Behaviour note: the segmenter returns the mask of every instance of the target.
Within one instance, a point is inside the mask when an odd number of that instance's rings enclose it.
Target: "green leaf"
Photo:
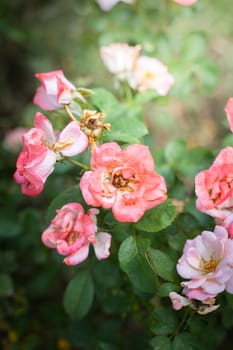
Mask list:
[[[54,218],[56,214],[56,210],[61,208],[63,206],[68,203],[74,202],[78,202],[83,205],[85,206],[85,203],[82,197],[79,185],[76,185],[69,188],[63,192],[61,193],[56,197],[54,199],[50,204],[45,215],[45,222],[47,227],[50,223],[50,221]]]
[[[204,350],[200,343],[201,342],[198,342],[197,338],[186,332],[182,332],[184,333],[181,333],[174,338],[173,345],[173,349],[176,350]]]
[[[154,273],[146,259],[146,253],[150,246],[150,240],[142,238],[128,237],[121,245],[119,251],[119,260],[121,269],[126,272],[130,280],[135,287],[135,288],[145,292],[151,293],[155,292],[157,282],[155,273]]]
[[[160,231],[168,226],[172,223],[176,216],[176,207],[172,205],[172,201],[168,200],[158,206],[146,211],[144,215],[135,225],[138,230],[140,230],[148,232],[156,232]]]
[[[151,339],[150,344],[153,349],[154,350],[173,350],[172,343],[170,339],[168,337],[164,336],[157,336]]]
[[[91,102],[96,109],[98,109],[98,110],[108,114],[109,113],[113,110],[116,105],[118,105],[118,102],[114,96],[108,91],[104,89],[100,88],[93,89],[94,93],[91,97]]]
[[[71,318],[76,319],[81,319],[87,314],[91,307],[93,301],[94,295],[94,287],[93,282],[91,276],[88,271],[79,271],[73,279],[69,283],[65,291],[64,298],[64,306],[66,311]]]
[[[155,99],[155,98],[159,96],[157,92],[154,90],[147,90],[143,92],[137,94],[134,100],[134,103],[137,104],[142,105],[151,101]]]
[[[91,96],[93,107],[107,114],[105,121],[111,124],[111,132],[106,132],[103,138],[104,142],[114,141],[118,142],[131,143],[140,143],[141,138],[148,133],[148,131],[144,123],[141,119],[142,111],[140,106],[129,106],[125,104],[119,104],[115,97],[111,93],[104,89],[95,89],[95,95]]]
[[[188,150],[183,154],[182,159],[179,160],[176,165],[176,169],[184,176],[191,179],[195,179],[194,178],[198,172],[209,167],[213,159],[213,156],[211,151],[205,148],[201,147],[197,147],[190,150]]]
[[[178,323],[176,312],[175,314],[173,310],[163,308],[159,308],[153,311],[153,324],[151,329],[153,333],[157,334],[158,335],[168,335],[174,333],[177,327]]]
[[[169,293],[174,291],[175,292],[179,292],[180,290],[180,285],[175,284],[173,283],[168,282],[161,284],[161,285],[158,290],[157,293],[158,296],[163,297],[168,297]]]
[[[13,282],[10,276],[11,275],[9,275],[5,273],[1,273],[0,276],[0,297],[8,297],[13,295],[14,291]]]
[[[120,104],[116,106],[107,114],[106,121],[111,124],[111,131],[106,133],[103,138],[104,142],[115,141],[127,143],[140,143],[142,137],[146,135],[148,131],[144,123],[141,119],[141,107],[137,106],[138,107],[130,107],[130,108],[126,105],[120,105]]]
[[[202,86],[202,90],[207,92],[212,90],[217,86],[219,79],[219,69],[217,65],[213,62],[209,60],[205,59],[206,60],[201,60],[198,64],[193,67],[193,70],[200,82]]]
[[[181,140],[173,140],[166,145],[164,152],[165,158],[170,165],[176,167],[177,165],[180,161],[185,153],[187,148],[186,143],[185,141]]]
[[[167,281],[173,282],[177,280],[176,267],[176,261],[174,261],[165,253],[160,250],[150,248],[147,253],[148,258],[153,268],[157,273],[162,278]]]
[[[204,57],[206,52],[207,43],[207,39],[205,35],[203,33],[199,32],[192,32],[187,35],[184,41],[183,47],[182,50],[182,57],[183,57],[187,60],[192,61],[197,60]]]

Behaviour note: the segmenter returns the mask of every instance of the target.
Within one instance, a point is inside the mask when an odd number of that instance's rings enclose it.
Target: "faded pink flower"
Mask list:
[[[197,197],[196,205],[198,210],[216,218],[223,220],[232,213],[233,201],[233,147],[225,147],[219,154],[215,160],[212,166],[207,170],[202,171],[196,175],[195,182],[195,189]]]
[[[112,9],[117,3],[122,2],[130,4],[134,2],[134,0],[96,0],[100,7],[103,11],[108,11]]]
[[[38,87],[33,102],[40,107],[45,110],[53,110],[61,108],[65,105],[70,103],[75,95],[76,88],[72,83],[68,81],[64,75],[62,70],[58,70],[45,73],[38,73],[34,75],[41,81],[42,85]]]
[[[52,125],[46,117],[40,113],[37,113],[35,117],[34,126],[36,126],[23,135],[23,148],[17,160],[16,165],[17,169],[14,175],[14,178],[17,183],[21,184],[23,193],[30,196],[35,196],[42,192],[44,184],[47,178],[52,172],[54,169],[54,164],[64,156],[73,156],[83,151],[88,145],[88,140],[85,134],[81,131],[78,123],[74,121],[68,124],[58,136],[55,136]]]
[[[182,296],[179,294],[175,292],[171,292],[170,291],[169,296],[171,300],[172,304],[174,310],[180,310],[182,308],[191,304],[191,300],[187,298]]]
[[[134,81],[132,87],[140,91],[143,91],[148,89],[152,89],[157,91],[159,95],[163,96],[167,95],[167,94],[171,87],[174,83],[174,78],[169,72],[166,66],[161,62],[157,59],[145,56],[141,56],[137,59],[134,71]]]
[[[68,265],[76,265],[87,259],[89,252],[89,247],[91,243],[93,245],[96,256],[99,260],[107,258],[110,254],[109,250],[111,242],[111,234],[104,232],[97,232],[96,215],[100,212],[96,209],[89,209],[86,215],[82,206],[78,203],[70,203],[65,205],[60,209],[56,211],[57,214],[51,222],[50,226],[43,232],[42,237],[43,243],[50,248],[55,248],[59,254],[66,256],[64,263]]]
[[[233,98],[229,98],[227,103],[225,107],[225,111],[227,116],[227,118],[230,128],[230,129],[233,133]]]
[[[101,57],[105,65],[110,72],[115,75],[117,80],[125,80],[130,83],[133,79],[133,70],[135,66],[141,47],[140,45],[132,46],[127,45],[129,44],[121,43],[114,43],[108,46],[101,47],[100,52]]]
[[[189,279],[189,281],[181,283],[184,288],[183,293],[188,299],[195,299],[203,302],[206,300],[212,300],[218,294],[225,290],[230,293],[233,293],[233,241],[229,238],[226,230],[220,226],[216,226],[214,232],[207,231],[203,231],[202,234],[191,240],[186,241],[182,257],[179,260],[177,266],[177,271],[181,277]]]
[[[91,160],[91,167],[92,171],[85,172],[80,182],[80,187],[84,198],[87,204],[94,206],[101,206],[104,208],[112,208],[113,214],[117,221],[126,222],[137,222],[143,216],[145,211],[165,201],[167,197],[167,191],[165,182],[163,177],[158,174],[154,171],[154,163],[150,153],[146,146],[138,144],[131,145],[122,150],[118,144],[114,142],[109,142],[95,148]]]
[[[197,2],[197,0],[172,0],[175,2],[181,5],[186,6],[190,6]]]
[[[3,146],[8,150],[14,152],[19,150],[22,145],[22,136],[26,133],[27,129],[21,127],[17,127],[17,128],[9,130],[6,134],[3,142]]]

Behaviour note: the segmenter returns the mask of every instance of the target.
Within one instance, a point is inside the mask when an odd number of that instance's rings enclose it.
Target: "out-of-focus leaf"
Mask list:
[[[4,273],[0,273],[0,297],[7,297],[11,296],[14,292],[13,282],[10,276],[10,275]]]
[[[64,306],[66,311],[71,318],[78,319],[83,318],[87,314],[91,307],[93,301],[94,295],[94,287],[93,282],[91,276],[88,271],[79,271],[73,279],[69,283],[65,291],[64,298]]]

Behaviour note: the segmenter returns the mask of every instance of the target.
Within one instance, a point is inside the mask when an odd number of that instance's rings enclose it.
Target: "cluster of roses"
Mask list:
[[[167,197],[167,190],[164,178],[155,172],[153,159],[147,147],[140,144],[133,144],[122,150],[116,142],[110,142],[97,145],[97,140],[103,131],[110,129],[110,124],[101,122],[105,114],[90,110],[84,110],[80,120],[76,119],[69,107],[75,98],[82,99],[78,90],[65,77],[61,70],[35,75],[43,84],[38,88],[33,102],[45,110],[65,109],[68,116],[72,121],[60,132],[55,132],[49,119],[40,113],[36,114],[33,128],[26,132],[22,137],[23,141],[22,150],[17,161],[17,169],[14,175],[15,181],[20,184],[24,194],[31,196],[37,195],[42,192],[46,180],[53,170],[56,162],[65,160],[72,161],[71,157],[79,154],[90,146],[91,154],[90,167],[82,165],[85,170],[80,182],[80,187],[84,200],[88,205],[107,209],[111,208],[115,219],[122,222],[136,222],[143,216],[145,211],[165,201]],[[45,245],[51,248],[56,248],[58,253],[66,256],[64,262],[69,265],[75,265],[85,260],[88,256],[90,243],[92,244],[97,258],[103,259],[108,257],[111,240],[111,234],[104,232],[99,232],[96,215],[100,212],[95,208],[90,208],[86,215],[80,203],[68,203],[57,211],[56,217],[52,220],[51,225],[42,233],[42,240]],[[80,166],[80,162],[75,162]]]
[[[215,218],[216,225],[214,232],[206,231],[192,240],[188,240],[185,245],[183,255],[179,260],[177,266],[177,270],[181,277],[190,280],[181,283],[183,289],[182,296],[174,292],[169,293],[172,301],[174,309],[178,310],[184,306],[188,305],[196,310],[200,313],[206,313],[214,310],[220,305],[215,305],[215,299],[217,295],[225,290],[232,294],[233,292],[233,186],[233,147],[227,147],[221,150],[211,167],[207,170],[202,171],[196,175],[195,182],[195,189],[197,197],[196,205],[198,210],[207,214]],[[232,132],[233,132],[233,98],[230,98],[225,108],[228,121]]]
[[[111,10],[117,3],[122,2],[129,4],[135,3],[133,2],[136,0],[96,0],[99,5],[100,6],[102,10],[107,11]],[[178,4],[185,6],[190,6],[194,4],[198,0],[172,0]]]
[[[140,45],[133,46],[123,43],[114,43],[108,46],[102,47],[100,51],[101,57],[105,65],[114,76],[117,84],[125,82],[133,89],[142,92],[149,89],[155,90],[159,95],[163,96],[167,95],[168,91],[174,83],[174,79],[164,64],[157,59],[146,56],[139,56],[141,48]]]

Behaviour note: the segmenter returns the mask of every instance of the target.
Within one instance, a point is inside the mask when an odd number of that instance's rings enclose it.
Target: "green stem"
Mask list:
[[[73,159],[69,157],[64,157],[64,160],[66,160],[71,163],[75,165],[84,169],[85,170],[90,170],[90,167],[82,163],[80,163],[80,162]]]
[[[70,110],[68,105],[64,105],[64,107],[69,117],[69,118],[73,121],[79,122],[77,120]]]
[[[193,315],[192,310],[189,308],[188,307],[185,311],[184,315],[181,321],[177,327],[177,328],[172,336],[173,337],[179,334],[180,331],[184,326],[186,324],[189,322]]]

